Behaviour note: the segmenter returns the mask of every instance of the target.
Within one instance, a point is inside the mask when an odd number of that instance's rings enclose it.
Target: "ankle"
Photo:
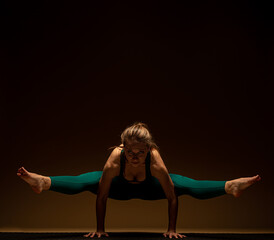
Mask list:
[[[48,177],[44,177],[42,178],[43,182],[43,190],[49,190],[51,185],[51,179]]]
[[[227,194],[232,194],[232,181],[227,181],[225,184],[225,190]]]

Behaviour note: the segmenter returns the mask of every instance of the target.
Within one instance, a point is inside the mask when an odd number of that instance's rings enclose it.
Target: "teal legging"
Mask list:
[[[130,184],[123,181],[118,177],[113,179],[109,194],[109,198],[120,200],[128,200],[133,198],[137,198],[147,200],[154,200],[166,198],[159,181],[153,177],[145,184]],[[208,199],[226,194],[225,187],[226,181],[218,181],[196,180],[192,179],[176,174],[169,174],[174,184],[176,196],[180,196],[186,194],[199,199]],[[51,176],[51,185],[50,190],[66,194],[76,194],[85,191],[89,191],[97,195],[97,192],[99,181],[102,175],[102,171],[94,171],[75,176]]]

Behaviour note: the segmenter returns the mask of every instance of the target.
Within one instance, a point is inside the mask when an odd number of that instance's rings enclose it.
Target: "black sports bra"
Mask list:
[[[150,165],[151,157],[150,150],[147,154],[147,156],[145,160],[146,170],[146,176],[145,180],[141,181],[129,181],[125,179],[123,174],[124,172],[125,167],[125,163],[126,159],[124,149],[122,149],[120,157],[120,174],[119,176],[127,182],[130,183],[136,183],[140,184],[145,182],[152,178],[152,176],[150,170]]]

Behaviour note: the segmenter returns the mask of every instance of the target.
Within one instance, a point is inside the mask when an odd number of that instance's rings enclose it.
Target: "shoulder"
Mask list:
[[[158,150],[154,148],[150,151],[151,153],[151,171],[152,175],[156,177],[157,176],[168,173],[168,171],[162,158]]]
[[[164,164],[163,159],[162,159],[160,154],[158,150],[154,148],[150,150],[151,158],[151,165],[153,166],[160,165]]]
[[[113,150],[109,156],[104,166],[103,171],[104,173],[108,173],[116,175],[118,175],[120,170],[120,158],[122,149],[121,145],[118,147],[117,147],[114,149]]]

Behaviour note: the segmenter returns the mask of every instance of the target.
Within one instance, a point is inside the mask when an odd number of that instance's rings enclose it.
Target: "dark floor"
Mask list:
[[[67,240],[88,239],[83,237],[84,233],[67,233],[63,232],[53,233],[55,232],[49,233],[27,233],[21,232],[23,233],[15,232],[0,232],[0,240],[29,240],[27,239],[36,240]],[[274,234],[231,234],[223,233],[225,234],[217,233],[212,234],[194,233],[184,234],[187,236],[187,240],[247,240],[274,240]],[[112,239],[129,239],[133,240],[142,239],[158,240],[161,239],[169,239],[163,237],[161,233],[131,232],[108,232],[109,236],[107,239],[111,240]]]

